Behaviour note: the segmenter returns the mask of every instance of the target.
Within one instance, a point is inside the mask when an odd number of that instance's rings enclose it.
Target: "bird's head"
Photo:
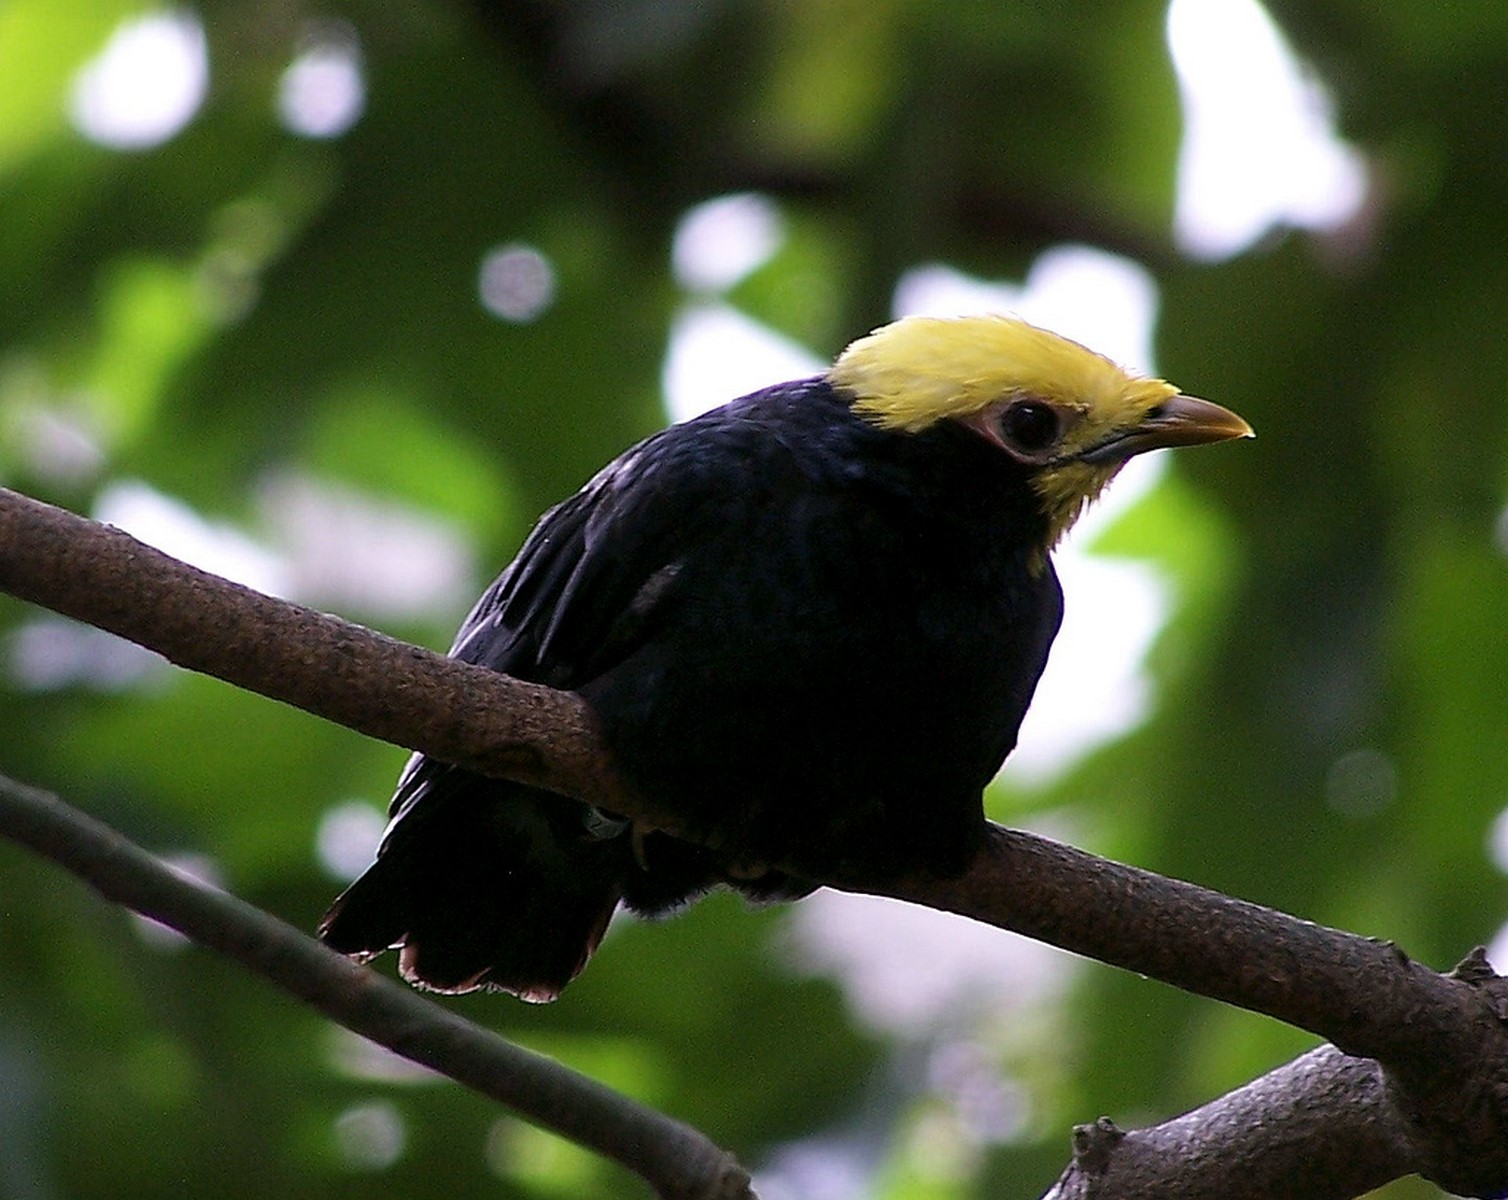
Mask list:
[[[956,318],[905,317],[850,344],[829,373],[830,383],[850,396],[853,410],[882,427],[916,434],[946,419],[962,425],[1026,468],[1049,528],[1045,549],[1050,549],[1130,457],[1150,449],[1208,443],[1254,435],[1246,421],[1220,406],[1184,395],[1163,380],[1136,376],[1076,342],[1014,318],[981,316]]]

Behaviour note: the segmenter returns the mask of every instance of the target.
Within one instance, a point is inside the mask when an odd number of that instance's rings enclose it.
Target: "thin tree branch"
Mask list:
[[[296,929],[244,901],[179,874],[117,832],[49,794],[0,776],[0,832],[78,875],[108,899],[178,930],[194,941],[229,956],[347,1028],[492,1098],[528,1119],[618,1163],[644,1178],[660,1196],[677,1200],[736,1200],[753,1197],[749,1176],[735,1160],[699,1132],[546,1057],[516,1046],[412,991],[332,951]]]
[[[1488,988],[1437,974],[1386,944],[1331,930],[1191,885],[1104,860],[1030,834],[996,828],[970,869],[958,879],[828,880],[844,888],[890,895],[980,920],[1289,1022],[1328,1038],[1350,1055],[1377,1059],[1408,1102],[1424,1152],[1415,1166],[1457,1192],[1508,1187],[1508,1031]],[[675,816],[630,793],[612,769],[589,709],[577,698],[443,658],[324,615],[274,600],[188,567],[118,532],[0,489],[0,588],[151,647],[177,663],[290,703],[377,737],[488,773],[538,784],[675,831]]]

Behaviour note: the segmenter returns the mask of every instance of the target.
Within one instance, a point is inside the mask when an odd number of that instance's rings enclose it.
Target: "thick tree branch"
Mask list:
[[[969,871],[959,879],[830,880],[839,887],[892,895],[994,924],[1312,1030],[1351,1055],[1379,1060],[1417,1133],[1408,1163],[1455,1191],[1482,1195],[1508,1187],[1508,1028],[1494,1006],[1494,990],[1430,971],[1391,946],[1325,928],[1016,831],[996,829]],[[481,771],[534,783],[675,830],[675,816],[628,792],[603,753],[591,714],[578,699],[410,647],[339,620],[275,600],[190,568],[119,533],[13,493],[0,491],[0,588],[146,645],[172,660],[365,732]]]
[[[1197,1110],[1150,1129],[1124,1132],[1105,1119],[1074,1131],[1074,1161],[1042,1200],[1102,1200],[1106,1197],[1145,1196],[1168,1200],[1257,1200],[1302,1194],[1307,1200],[1343,1200],[1363,1194],[1413,1170],[1406,1148],[1414,1141],[1411,1124],[1393,1103],[1381,1069],[1374,1060],[1348,1057],[1332,1046],[1323,1046]]]
[[[1435,1076],[1444,1052],[1463,1064],[1480,1052],[1475,1033],[1464,1035],[1482,1001],[1472,988],[1413,961],[1393,944],[1338,931],[1203,888],[1097,857],[1033,834],[993,826],[989,846],[964,875],[954,880],[915,878],[875,888],[853,880],[856,890],[872,890],[981,920],[1190,991],[1267,1015],[1323,1036],[1350,1053],[1382,1060],[1405,1072],[1417,1063],[1422,1079]]]
[[[1454,1090],[1452,1104],[1420,1109],[1417,1090],[1401,1088],[1375,1060],[1349,1056],[1327,1044],[1198,1109],[1152,1128],[1125,1132],[1106,1119],[1075,1130],[1073,1162],[1043,1200],[1105,1200],[1130,1196],[1171,1200],[1248,1200],[1301,1195],[1307,1200],[1346,1200],[1408,1173],[1423,1173],[1465,1195],[1503,1195],[1500,1155],[1470,1148],[1493,1145],[1494,1128],[1481,1122],[1481,1102],[1473,1102],[1471,1085],[1460,1079],[1436,1079],[1433,1091]],[[1484,1004],[1502,1019],[1508,1012],[1508,980],[1497,978],[1478,951],[1457,968],[1456,977],[1480,990]],[[1502,1109],[1502,1082],[1487,1089],[1486,1106]],[[1501,1052],[1495,1074],[1502,1081]]]
[[[184,877],[112,829],[47,794],[0,776],[0,833],[48,857],[85,880],[107,898],[180,931],[195,942],[225,954],[350,1029],[506,1105],[529,1120],[625,1166],[647,1180],[660,1196],[680,1200],[734,1200],[752,1196],[747,1173],[727,1154],[695,1130],[542,1056],[510,1043],[412,991],[333,952],[291,926],[233,896]]]
[[[615,796],[625,791],[598,745],[592,715],[576,697],[446,658],[342,620],[269,596],[190,566],[117,530],[5,489],[0,489],[0,590],[141,644],[181,667],[207,674],[388,742],[412,748],[489,773],[581,796]]]

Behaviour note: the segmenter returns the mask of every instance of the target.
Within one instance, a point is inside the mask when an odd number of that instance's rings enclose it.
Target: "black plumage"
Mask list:
[[[903,319],[852,344],[824,376],[767,388],[640,442],[546,515],[464,623],[451,654],[527,680],[577,692],[588,702],[629,785],[677,818],[676,838],[558,796],[414,756],[400,779],[378,861],[334,903],[321,928],[329,945],[361,956],[399,945],[403,975],[418,985],[452,992],[492,985],[534,1000],[553,999],[587,961],[619,903],[648,915],[668,910],[723,882],[759,899],[798,897],[834,875],[954,874],[964,869],[984,835],[980,793],[1011,749],[1061,620],[1062,598],[1049,550],[1129,457],[1150,449],[1251,435],[1241,418],[1157,380],[1132,375],[1078,344],[1011,318]]]
[[[982,835],[981,791],[1011,748],[1061,617],[1061,592],[1042,549],[1049,530],[1026,466],[952,420],[912,434],[883,428],[853,412],[848,398],[820,378],[768,388],[660,433],[629,450],[541,520],[518,555],[466,618],[452,655],[584,696],[629,782],[679,814],[701,846],[642,830],[574,801],[414,756],[392,800],[392,821],[376,864],[337,900],[321,929],[325,941],[344,952],[373,953],[401,943],[406,978],[441,991],[493,985],[533,999],[552,999],[587,961],[618,903],[659,914],[724,881],[760,899],[800,895],[833,870],[959,872]]]

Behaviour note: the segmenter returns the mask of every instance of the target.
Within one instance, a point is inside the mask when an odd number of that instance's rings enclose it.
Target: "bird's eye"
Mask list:
[[[1000,418],[1001,435],[1013,446],[1025,452],[1040,452],[1055,442],[1060,432],[1060,416],[1053,407],[1040,401],[1023,400],[1006,407]]]

